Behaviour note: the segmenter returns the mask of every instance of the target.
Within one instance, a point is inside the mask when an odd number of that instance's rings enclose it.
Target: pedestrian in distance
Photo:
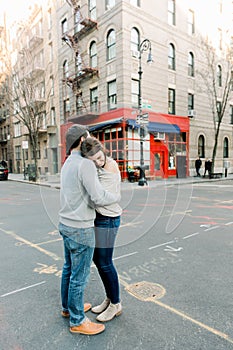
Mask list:
[[[95,244],[94,220],[95,218],[95,205],[99,206],[103,206],[118,202],[121,196],[117,193],[110,193],[103,188],[99,181],[96,167],[94,163],[90,160],[81,156],[80,148],[82,143],[89,134],[85,126],[75,124],[66,132],[66,153],[70,154],[63,165],[61,172],[60,195],[59,231],[63,239],[64,247],[64,262],[61,281],[61,288],[62,316],[70,319],[70,332],[88,335],[92,335],[104,332],[105,326],[91,321],[83,313],[92,308],[90,303],[84,304],[84,291],[87,284],[90,273],[90,267],[92,262]]]
[[[195,159],[195,163],[196,173],[199,178],[201,176],[200,171],[200,167],[201,169],[202,162],[199,156],[198,156],[196,160]]]
[[[212,163],[211,159],[207,159],[209,160],[205,161],[205,168],[203,177],[205,178],[206,172],[208,172],[208,175],[210,179],[211,177],[211,171]]]
[[[92,308],[93,313],[99,314],[96,319],[99,321],[104,322],[112,320],[115,316],[119,316],[122,312],[122,307],[120,299],[120,289],[117,271],[112,260],[115,242],[120,223],[120,218],[122,211],[122,209],[118,203],[96,207],[95,230],[95,239],[96,243],[93,260],[98,270],[99,274],[104,286],[106,296],[102,303]],[[97,169],[100,182],[104,188],[112,193],[116,193],[120,194],[120,190],[121,178],[119,169],[116,161],[109,157],[100,141],[93,137],[92,138],[88,138],[81,144],[81,152],[83,156],[95,162]]]

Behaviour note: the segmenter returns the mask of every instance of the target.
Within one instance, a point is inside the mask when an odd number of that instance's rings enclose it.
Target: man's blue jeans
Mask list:
[[[92,228],[77,228],[69,227],[60,223],[59,226],[59,231],[63,238],[64,246],[64,255],[65,261],[63,267],[61,283],[61,293],[62,307],[64,311],[69,311],[70,315],[70,326],[76,326],[84,322],[85,318],[84,309],[84,292],[90,273],[90,268],[92,261],[94,249],[95,241],[94,227]]]
[[[118,276],[117,272],[112,260],[115,241],[116,237],[120,224],[120,216],[115,217],[111,217],[103,216],[97,212],[95,222],[95,235],[96,245],[93,260],[97,268],[105,288],[106,295],[114,305],[120,302],[120,292]]]

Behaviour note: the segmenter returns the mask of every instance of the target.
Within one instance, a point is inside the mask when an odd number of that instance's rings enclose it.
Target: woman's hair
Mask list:
[[[82,142],[81,147],[81,154],[83,157],[94,156],[97,152],[102,151],[106,156],[106,151],[105,149],[99,140],[93,137],[88,137]]]

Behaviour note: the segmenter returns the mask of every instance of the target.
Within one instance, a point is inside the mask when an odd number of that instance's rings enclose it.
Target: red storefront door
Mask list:
[[[152,141],[151,150],[151,171],[156,177],[167,178],[168,176],[168,167],[167,162],[168,152],[166,146],[165,146],[160,142],[156,142]]]

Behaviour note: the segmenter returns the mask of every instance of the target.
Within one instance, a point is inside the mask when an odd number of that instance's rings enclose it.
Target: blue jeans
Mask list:
[[[120,292],[118,276],[117,272],[112,260],[115,240],[120,224],[120,216],[116,217],[108,217],[97,213],[95,221],[95,234],[96,246],[94,252],[93,260],[97,268],[105,289],[106,295],[114,305],[115,304],[120,302]]]
[[[90,273],[90,268],[92,261],[94,249],[95,241],[94,228],[77,228],[69,227],[60,223],[59,224],[59,231],[63,238],[64,246],[64,259],[65,259],[63,267],[61,283],[61,295],[62,307],[64,311],[69,311],[70,315],[70,326],[76,326],[80,324],[85,320],[84,307],[84,292]]]

